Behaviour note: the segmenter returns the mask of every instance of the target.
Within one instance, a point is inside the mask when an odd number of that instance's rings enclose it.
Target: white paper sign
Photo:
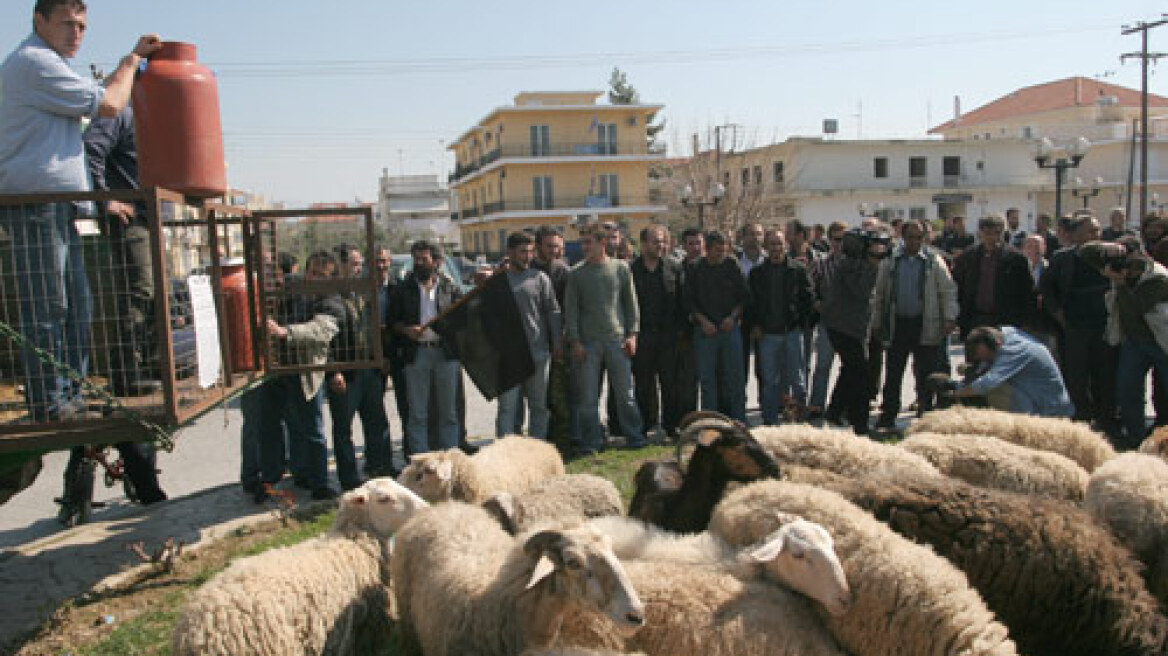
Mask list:
[[[194,324],[198,378],[200,386],[205,389],[216,385],[219,381],[221,369],[221,353],[216,309],[209,275],[190,275],[187,280]]]

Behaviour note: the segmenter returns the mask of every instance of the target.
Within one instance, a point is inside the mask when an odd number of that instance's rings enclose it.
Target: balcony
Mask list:
[[[666,155],[665,145],[660,144],[650,147],[646,140],[634,141],[610,143],[588,142],[559,142],[544,144],[525,143],[499,146],[483,155],[457,164],[453,173],[448,176],[448,182],[454,182],[501,158],[564,157],[594,157],[644,155]]]
[[[487,216],[508,211],[573,210],[604,209],[663,204],[651,194],[634,198],[614,195],[596,195],[555,197],[549,202],[538,202],[532,198],[511,199],[501,202],[486,203],[482,209],[482,215]],[[477,208],[473,215],[464,209],[461,218],[470,218],[479,214]]]
[[[922,188],[928,186],[928,180],[926,176],[910,176],[909,181],[909,186],[912,188]]]
[[[955,188],[961,186],[961,180],[962,176],[958,174],[945,174],[943,177],[943,187],[948,188]]]

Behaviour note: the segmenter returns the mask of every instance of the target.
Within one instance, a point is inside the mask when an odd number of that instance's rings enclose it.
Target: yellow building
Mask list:
[[[513,105],[498,107],[456,139],[449,148],[455,153],[456,167],[450,178],[453,201],[452,216],[461,233],[461,242],[466,253],[499,256],[505,248],[506,235],[517,230],[548,225],[559,227],[570,242],[578,237],[574,226],[586,220],[612,221],[624,225],[635,238],[641,228],[669,208],[648,185],[650,164],[664,159],[664,150],[649,147],[646,127],[663,105],[613,105],[596,103],[602,92],[581,92],[526,92],[516,95]]]

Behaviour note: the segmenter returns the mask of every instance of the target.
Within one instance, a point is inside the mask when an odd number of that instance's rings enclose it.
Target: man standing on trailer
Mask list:
[[[115,117],[128,103],[135,73],[142,59],[159,50],[161,43],[156,35],[143,36],[106,81],[104,88],[92,79],[79,75],[66,62],[79,51],[86,27],[86,5],[80,0],[38,0],[34,7],[33,32],[0,64],[0,194],[47,194],[90,191],[82,140],[81,119],[86,116]],[[83,265],[81,241],[73,222],[78,208],[72,203],[46,203],[0,207],[0,222],[11,236],[20,299],[21,333],[32,343],[84,376],[89,366],[88,331],[92,313],[92,298]],[[46,421],[81,418],[86,414],[80,388],[24,348],[21,353],[31,420]]]

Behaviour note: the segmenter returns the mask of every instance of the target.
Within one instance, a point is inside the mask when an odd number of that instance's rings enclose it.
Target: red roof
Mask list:
[[[1020,116],[1079,106],[1093,105],[1100,96],[1115,96],[1120,106],[1135,107],[1140,106],[1140,91],[1084,77],[1072,77],[1056,81],[1025,87],[962,115],[957,119],[946,122],[929,130],[930,134],[955,128],[993,122]],[[1168,107],[1168,98],[1149,93],[1148,100],[1150,107]]]

